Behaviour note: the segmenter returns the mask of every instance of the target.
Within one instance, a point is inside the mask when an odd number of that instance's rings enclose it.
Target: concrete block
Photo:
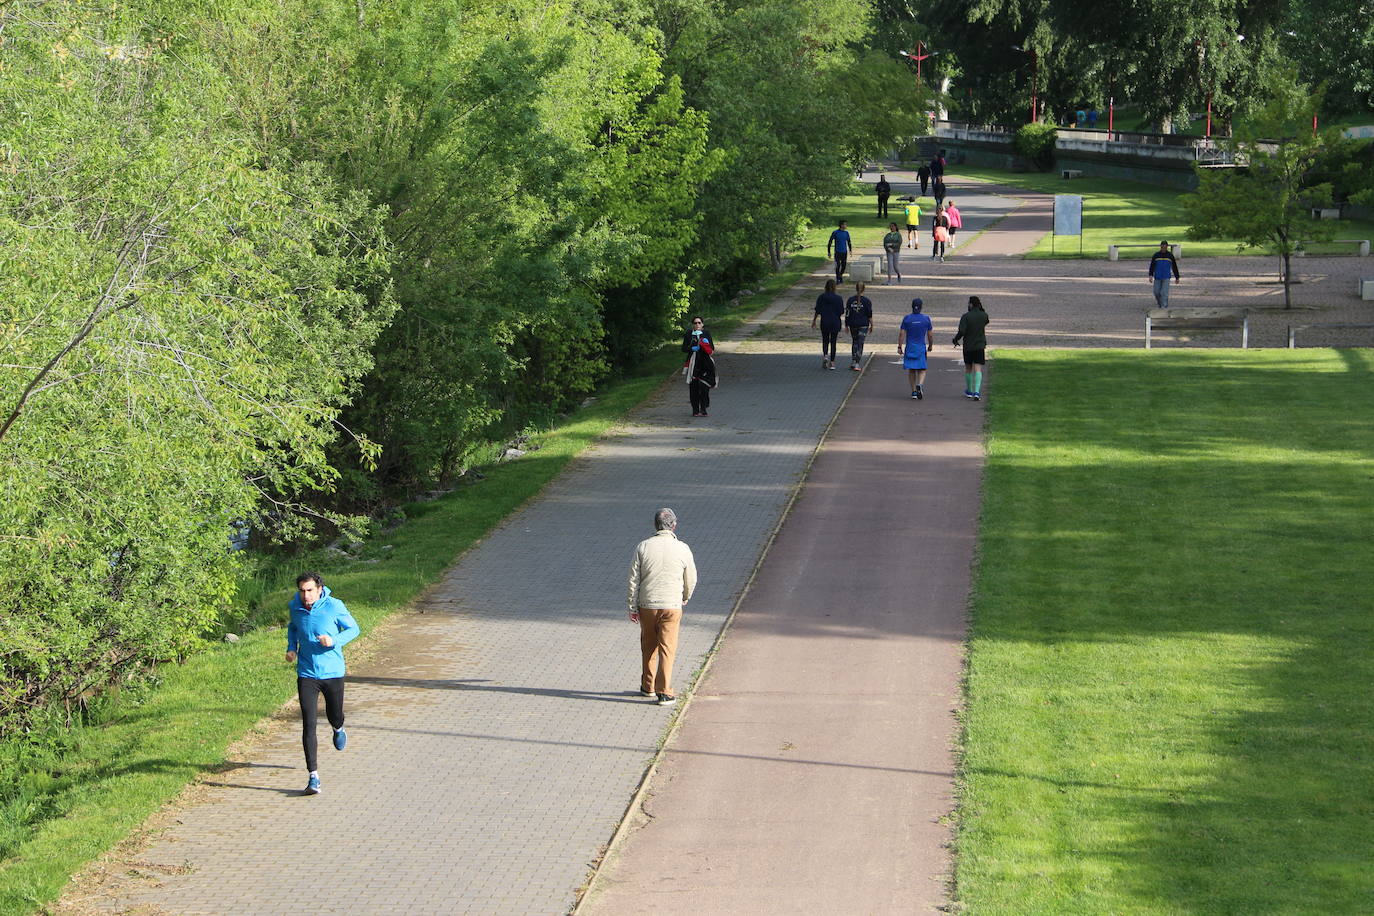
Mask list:
[[[848,264],[847,276],[850,281],[857,281],[872,282],[874,278],[874,262],[866,259],[856,259]]]
[[[1374,278],[1362,278],[1359,282],[1359,292],[1361,300],[1368,301],[1374,301]]]
[[[1340,215],[1340,208],[1313,208],[1312,213],[1314,219],[1339,219]]]

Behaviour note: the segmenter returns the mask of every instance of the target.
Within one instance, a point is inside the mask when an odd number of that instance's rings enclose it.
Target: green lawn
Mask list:
[[[1374,357],[1366,350],[1147,352],[1099,351],[998,351],[988,405],[989,445],[972,621],[957,867],[958,899],[976,914],[1374,913],[1374,611],[1374,541],[1367,536],[1374,509]]]
[[[1231,256],[1238,254],[1235,240],[1190,241],[1185,238],[1187,227],[1187,193],[1143,183],[1103,178],[1062,179],[1057,173],[1018,173],[1001,170],[960,166],[950,172],[959,178],[995,182],[1042,193],[1083,195],[1083,256],[1105,260],[1109,244],[1147,244],[1154,247],[1122,250],[1121,258],[1148,258],[1161,240],[1182,244],[1184,257]],[[1067,250],[1077,257],[1078,239],[1061,237],[1053,242],[1058,254],[1051,254],[1050,225],[1046,225],[1046,234],[1027,256],[1031,258],[1064,257]],[[1374,239],[1374,222],[1365,220],[1342,220],[1338,238]],[[1313,245],[1311,253],[1352,254],[1356,247],[1351,245]],[[1240,253],[1262,255],[1268,253],[1258,249],[1249,249]]]

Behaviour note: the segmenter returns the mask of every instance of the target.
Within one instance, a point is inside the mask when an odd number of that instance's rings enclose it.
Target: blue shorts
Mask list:
[[[923,346],[918,353],[914,354],[908,350],[904,357],[904,368],[909,370],[918,369],[922,370],[927,369],[927,364],[926,360],[927,352]]]

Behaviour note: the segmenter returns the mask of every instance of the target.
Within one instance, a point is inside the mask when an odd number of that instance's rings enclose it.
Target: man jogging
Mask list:
[[[834,251],[836,284],[840,283],[847,268],[847,258],[851,245],[851,240],[846,221],[841,220],[837,229],[832,232],[827,243],[827,258],[831,257],[832,247]]]
[[[345,664],[342,648],[360,633],[359,627],[342,601],[333,597],[317,572],[307,572],[298,576],[296,583],[298,591],[289,604],[290,620],[287,631],[286,660],[297,664],[297,687],[302,719],[302,743],[309,775],[304,794],[320,794],[321,786],[318,772],[316,730],[318,698],[323,692],[327,718],[333,729],[333,744],[341,752],[348,742],[344,727],[344,686]]]
[[[1169,243],[1165,240],[1160,242],[1160,250],[1154,253],[1149,264],[1148,273],[1153,283],[1153,293],[1158,307],[1167,309],[1169,305],[1169,280],[1171,272],[1175,286],[1179,283],[1180,276],[1177,261],[1171,251]]]
[[[958,330],[952,341],[957,348],[963,341],[963,361],[965,365],[966,388],[964,392],[966,398],[976,401],[980,400],[981,385],[986,363],[986,338],[985,329],[989,322],[989,317],[978,296],[969,296],[968,309],[960,318]]]
[[[880,174],[879,179],[875,186],[878,210],[877,214],[879,218],[886,218],[888,215],[888,200],[891,193],[891,187],[884,174]]]
[[[917,236],[919,226],[919,221],[921,214],[921,209],[915,200],[908,202],[904,209],[905,221],[908,237],[908,246],[914,249],[919,248]]]

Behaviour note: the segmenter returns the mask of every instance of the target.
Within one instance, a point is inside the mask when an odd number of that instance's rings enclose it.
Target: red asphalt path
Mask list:
[[[891,347],[872,343],[875,356],[837,419],[713,662],[683,713],[683,721],[578,913],[690,914],[910,913],[930,910],[948,901],[951,832],[944,822],[953,805],[954,758],[966,606],[979,506],[983,407],[962,397],[962,368],[954,354],[932,355],[925,401],[912,401]]]

